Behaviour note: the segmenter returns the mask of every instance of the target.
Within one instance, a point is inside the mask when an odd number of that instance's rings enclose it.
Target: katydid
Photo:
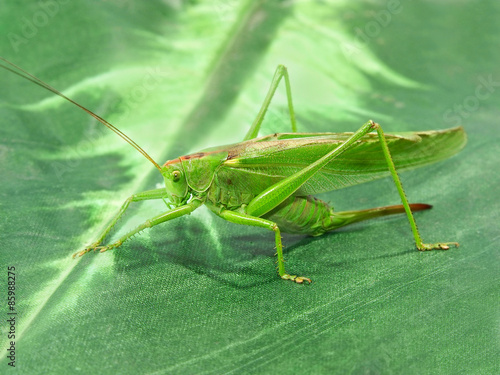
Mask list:
[[[461,126],[444,130],[386,134],[378,124],[370,120],[354,133],[298,133],[296,123],[288,73],[283,64],[277,67],[267,95],[255,120],[242,142],[208,149],[168,161],[160,166],[130,138],[108,122],[34,76],[6,60],[0,58],[8,66],[2,66],[60,96],[87,112],[130,144],[150,161],[160,172],[164,179],[165,187],[133,194],[125,202],[106,228],[91,245],[75,254],[81,256],[88,252],[98,250],[102,252],[119,247],[127,240],[142,230],[188,214],[204,204],[216,215],[232,223],[264,228],[274,233],[279,277],[299,283],[311,282],[310,278],[289,274],[285,270],[280,232],[295,233],[317,236],[358,221],[399,213],[406,213],[418,250],[449,249],[450,245],[459,245],[455,242],[424,243],[417,228],[412,212],[432,208],[425,204],[409,204],[396,170],[404,170],[442,160],[456,154],[466,144],[466,134]],[[333,207],[311,195],[347,187],[389,175],[392,177],[403,204],[356,211],[335,212]],[[105,244],[104,239],[133,202],[153,199],[166,201],[169,210],[146,221],[114,242]],[[292,132],[256,137],[280,80],[284,78]]]

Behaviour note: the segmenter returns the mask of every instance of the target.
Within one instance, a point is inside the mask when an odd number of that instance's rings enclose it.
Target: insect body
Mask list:
[[[145,156],[161,172],[166,187],[134,194],[127,199],[117,214],[96,241],[85,249],[75,254],[81,255],[94,250],[106,251],[118,247],[135,234],[145,229],[190,213],[204,204],[215,214],[232,223],[259,227],[274,232],[278,263],[278,273],[281,278],[301,283],[310,282],[310,278],[288,274],[285,270],[282,250],[281,231],[317,236],[351,223],[371,218],[398,213],[406,213],[419,250],[448,249],[451,244],[458,246],[456,242],[426,244],[422,241],[413,216],[412,211],[428,209],[429,205],[408,203],[396,170],[403,170],[423,165],[447,158],[458,152],[466,143],[465,131],[460,127],[446,130],[384,135],[381,126],[370,120],[354,133],[297,133],[288,75],[284,66],[278,66],[269,91],[256,119],[242,142],[230,145],[216,147],[168,161],[161,167],[143,150],[128,137],[112,125],[33,76],[4,59],[0,58],[9,65],[9,69],[61,96],[83,109],[119,135]],[[383,207],[358,211],[335,212],[332,207],[311,195],[370,181],[391,174],[401,198],[402,205]],[[113,243],[103,244],[107,235],[127,209],[130,203],[150,199],[168,200],[169,210],[148,220]],[[285,79],[292,129],[292,133],[282,133],[256,138],[268,107],[281,78]]]

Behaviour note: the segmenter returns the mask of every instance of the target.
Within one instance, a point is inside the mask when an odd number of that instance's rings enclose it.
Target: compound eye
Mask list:
[[[173,181],[176,182],[180,179],[181,175],[181,172],[176,170],[171,173]]]

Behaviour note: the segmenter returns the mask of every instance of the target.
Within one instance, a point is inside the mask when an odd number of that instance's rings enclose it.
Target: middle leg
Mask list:
[[[273,231],[275,234],[276,249],[277,253],[278,270],[279,276],[283,279],[293,281],[297,283],[311,282],[310,278],[287,274],[285,270],[284,263],[280,230],[279,229],[276,223],[268,220],[238,212],[225,210],[218,214],[219,216],[228,221],[237,224],[255,226],[267,229]]]

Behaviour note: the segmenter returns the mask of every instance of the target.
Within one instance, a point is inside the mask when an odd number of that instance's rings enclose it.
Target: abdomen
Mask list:
[[[292,196],[275,209],[264,215],[263,218],[267,219],[276,223],[282,232],[298,234],[306,234],[315,236],[320,235],[326,232],[331,223],[331,219],[333,210],[327,203],[312,196]]]

